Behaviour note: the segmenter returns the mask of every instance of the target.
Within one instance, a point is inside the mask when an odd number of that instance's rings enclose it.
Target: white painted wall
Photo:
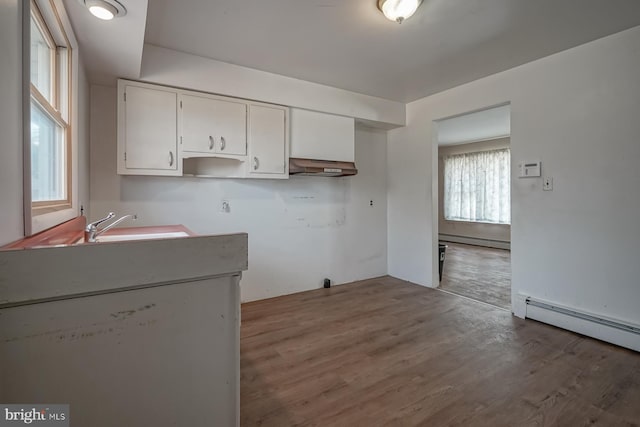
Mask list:
[[[89,215],[88,211],[90,202],[89,193],[89,181],[90,177],[89,168],[89,140],[90,99],[90,86],[88,82],[84,66],[81,63],[78,69],[78,86],[77,115],[78,126],[77,130],[78,140],[77,156],[78,160],[78,205],[83,205],[85,217]]]
[[[277,104],[346,116],[372,122],[376,122],[376,126],[390,128],[405,125],[405,104],[306,81],[244,67],[148,44],[144,45],[141,80],[148,82]]]
[[[344,178],[294,177],[288,180],[246,180],[163,177],[116,176],[116,89],[103,86],[91,86],[91,212],[94,219],[110,211],[120,214],[135,213],[139,215],[138,225],[183,224],[198,234],[249,232],[249,268],[242,278],[242,298],[247,301],[287,294],[321,287],[323,278],[328,277],[338,284],[386,274],[387,263],[386,230],[386,131],[358,128],[356,132],[356,164],[360,170],[357,176]],[[221,200],[229,200],[231,213],[221,213]]]
[[[23,217],[22,164],[22,59],[22,35],[21,14],[22,2],[18,0],[2,0],[0,4],[0,73],[0,133],[0,146],[2,150],[0,157],[0,221],[0,246],[23,237],[24,232]]]
[[[427,286],[438,282],[434,235],[437,231],[437,182],[433,178],[437,165],[433,120],[511,101],[511,120],[512,174],[520,160],[542,160],[543,175],[554,176],[554,192],[542,192],[540,179],[512,179],[512,283],[514,294],[519,292],[570,307],[640,324],[639,250],[640,232],[638,217],[640,210],[640,120],[640,26],[408,104],[408,127],[389,131],[388,153],[389,219],[389,274]]]

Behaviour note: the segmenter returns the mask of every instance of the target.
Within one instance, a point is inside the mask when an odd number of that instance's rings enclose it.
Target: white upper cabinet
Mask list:
[[[184,157],[215,156],[247,156],[247,103],[223,100],[213,96],[201,95],[187,95],[183,94],[180,99],[182,124],[181,147]]]
[[[307,159],[351,162],[355,162],[355,119],[351,118],[306,110],[291,108],[291,157]]]
[[[118,80],[118,175],[169,175],[220,178],[250,178],[287,179],[289,175],[289,107],[281,106],[126,80]]]
[[[288,154],[287,109],[283,107],[250,104],[249,109],[249,146],[250,156],[249,173],[254,176],[262,176],[268,178],[288,178]]]
[[[175,91],[132,82],[119,81],[118,86],[119,105],[118,116],[118,174],[155,175],[182,175],[181,161],[178,154],[177,109],[178,95]]]

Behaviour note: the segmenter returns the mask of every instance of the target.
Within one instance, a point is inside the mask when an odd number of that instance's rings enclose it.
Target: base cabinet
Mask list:
[[[3,402],[49,402],[70,404],[71,425],[99,427],[125,426],[134,427],[157,426],[237,426],[239,397],[238,379],[239,343],[239,275],[45,303],[0,310],[5,327],[0,328],[0,338],[12,341],[1,344],[3,368],[3,385],[7,388],[0,393]]]
[[[247,269],[248,237],[244,232],[234,234],[116,242],[0,251],[0,281],[3,285],[3,299],[0,304],[0,402],[21,404],[38,403],[69,404],[71,426],[103,427],[238,426],[240,397],[240,283],[242,272]]]

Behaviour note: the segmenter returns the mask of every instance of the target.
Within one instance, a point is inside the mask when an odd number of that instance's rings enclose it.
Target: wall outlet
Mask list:
[[[230,204],[228,200],[222,200],[221,207],[221,212],[224,213],[230,213]]]
[[[553,178],[551,177],[544,177],[543,180],[543,191],[552,191],[553,189]]]

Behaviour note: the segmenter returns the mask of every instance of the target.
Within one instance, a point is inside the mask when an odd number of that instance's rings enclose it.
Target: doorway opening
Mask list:
[[[511,110],[510,105],[501,105],[436,121],[437,132],[438,234],[442,270],[438,289],[506,309],[511,309],[511,256],[510,252],[511,232]]]

